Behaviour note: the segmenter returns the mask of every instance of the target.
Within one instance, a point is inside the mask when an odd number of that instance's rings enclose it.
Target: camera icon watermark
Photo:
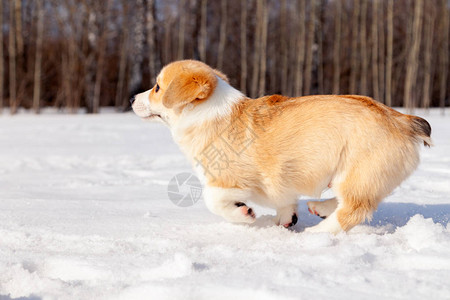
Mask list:
[[[194,175],[190,173],[184,172],[176,175],[169,181],[168,188],[168,196],[171,201],[176,205],[180,207],[188,207],[193,205],[198,202],[201,197],[203,189],[199,179]]]

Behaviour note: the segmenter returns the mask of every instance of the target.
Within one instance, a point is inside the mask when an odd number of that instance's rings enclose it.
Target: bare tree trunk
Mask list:
[[[89,2],[83,1],[86,11],[86,24],[84,36],[85,38],[84,49],[83,53],[87,53],[84,59],[84,70],[85,102],[88,112],[91,113],[93,112],[93,101],[95,86],[94,82],[95,78],[96,69],[95,58],[95,53],[90,49],[95,48],[97,40],[99,36],[98,28],[95,23],[95,20],[98,18],[96,9]]]
[[[385,73],[385,24],[384,17],[385,19],[384,12],[385,14],[384,7],[384,2],[386,1],[381,1],[380,4],[381,14],[379,14],[380,18],[379,25],[380,27],[378,31],[379,37],[379,50],[378,55],[379,53],[378,61],[379,61],[378,65],[379,81],[378,79],[379,89],[379,95],[380,99],[376,99],[385,103],[385,77],[384,79]]]
[[[298,25],[297,46],[297,50],[295,80],[294,96],[302,96],[303,84],[303,72],[305,56],[305,29],[306,9],[305,0],[299,0],[299,6],[298,8],[299,12]]]
[[[69,108],[71,113],[75,113],[79,110],[82,92],[80,76],[77,74],[78,70],[78,66],[80,63],[80,59],[78,53],[79,49],[76,43],[76,38],[74,37],[69,40],[68,50],[69,54],[69,74],[68,74],[70,82],[70,89],[68,92],[70,97]]]
[[[70,77],[66,75],[66,74],[70,73],[69,60],[70,52],[68,51],[62,51],[61,56],[61,84],[60,92],[55,102],[55,107],[58,107],[57,108],[66,106],[66,107],[71,105],[71,99],[72,99],[70,94],[72,90],[71,91],[71,86]]]
[[[279,32],[278,28],[272,30],[272,27],[276,27],[278,25],[273,25],[269,21],[269,37],[270,35],[268,46],[268,55],[270,59],[268,61],[269,67],[271,70],[269,73],[269,90],[271,94],[281,93],[281,87],[279,82],[280,78],[280,70],[279,66],[281,59],[280,51],[278,42],[277,42],[276,38],[278,38]],[[271,31],[276,31],[272,38]],[[278,22],[278,18],[272,23]],[[275,42],[269,42],[274,39],[275,39]],[[271,2],[269,2],[269,8]],[[250,12],[250,16],[253,14]]]
[[[351,46],[351,58],[350,81],[350,94],[357,94],[357,81],[356,81],[358,70],[358,65],[359,60],[357,50],[358,52],[358,34],[359,22],[358,22],[360,10],[360,0],[354,0],[353,3],[352,25]]]
[[[78,73],[79,72],[78,67],[81,63],[81,59],[79,54],[80,48],[76,35],[72,35],[68,42],[69,60],[69,70],[70,90],[68,91],[70,94],[70,99],[69,108],[71,113],[75,113],[78,112],[80,106],[82,91],[82,81]],[[71,25],[75,28],[79,28],[80,32],[83,32],[83,27],[78,24],[79,21],[75,18],[76,13],[78,8],[77,4],[72,2],[70,15],[71,17]],[[83,16],[84,12],[80,14]]]
[[[257,5],[256,9],[257,21],[255,25],[255,34],[254,47],[253,54],[254,52],[253,61],[252,83],[251,86],[251,97],[257,97],[258,81],[259,69],[261,58],[260,59],[261,51],[261,29],[261,25],[263,16],[262,4],[262,0],[256,0]]]
[[[73,20],[72,9],[70,0],[63,1],[64,4],[64,9],[68,11],[67,17],[56,14],[57,23],[60,30],[60,34],[67,37],[67,44],[64,44],[60,52],[61,61],[59,70],[61,74],[60,79],[59,92],[54,103],[59,105],[61,103],[65,100],[66,107],[72,108],[73,93],[71,83],[72,70],[69,65],[70,65],[69,60],[73,59],[71,56],[76,54],[72,51],[72,41],[75,37],[74,36]],[[37,93],[33,92],[33,107],[37,106],[37,110],[39,110],[39,101],[34,98]],[[36,77],[37,65],[37,50],[36,48],[35,71],[35,75]],[[34,88],[37,88],[36,84],[40,84],[40,79],[38,82],[35,77],[34,84]],[[39,10],[38,8],[37,16],[39,24]],[[52,2],[56,9],[56,3]],[[34,112],[38,113],[40,112],[36,111]]]
[[[93,105],[93,113],[98,113],[99,111],[100,101],[101,85],[103,77],[104,64],[105,58],[107,41],[108,27],[109,16],[111,1],[113,0],[106,0],[106,7],[103,13],[102,18],[102,30],[98,45],[98,51],[99,51],[96,71],[94,92]]]
[[[442,0],[442,7],[441,18],[440,31],[442,35],[442,42],[439,53],[440,69],[439,73],[440,75],[440,83],[439,104],[442,109],[442,113],[446,112],[444,111],[445,104],[446,94],[448,87],[448,78],[447,80],[448,72],[448,66],[449,32],[449,10],[447,6],[447,0]]]
[[[425,46],[424,69],[423,93],[422,102],[422,107],[429,108],[431,102],[432,78],[432,57],[434,29],[435,10],[434,3],[428,2],[429,6],[428,13],[424,16],[425,28]]]
[[[67,105],[71,112],[75,114],[75,104],[76,100],[74,100],[80,96],[75,94],[78,94],[78,90],[75,86],[74,78],[76,75],[76,65],[75,61],[77,57],[76,44],[75,38],[77,38],[73,36],[68,38],[67,45],[67,65],[68,72],[64,73],[69,83],[66,91],[67,91],[66,95]]]
[[[66,108],[68,108],[70,113],[74,113],[78,111],[79,108],[84,85],[83,80],[83,75],[80,66],[84,64],[84,52],[78,44],[79,40],[83,40],[83,36],[85,25],[87,24],[85,10],[79,10],[79,3],[75,3],[71,0],[62,1],[64,8],[68,13],[64,16],[56,16],[62,34],[66,37],[66,44],[61,55],[62,60],[61,67],[61,71],[64,75],[61,79],[60,96],[57,100],[58,103],[64,103]],[[58,5],[54,2],[44,2],[43,10],[45,15],[45,3],[53,3],[53,5]]]
[[[247,91],[247,1],[241,1],[241,9],[240,32],[240,41],[241,45],[240,50],[241,66],[240,89],[245,95]]]
[[[128,7],[128,1],[123,1],[122,14],[122,23],[121,30],[122,28],[121,37],[119,57],[119,64],[118,79],[116,91],[115,103],[115,107],[118,108],[125,103],[124,90],[126,90],[124,86],[125,82],[126,71],[127,63],[128,59],[127,59],[129,31]],[[128,100],[126,103],[128,104]]]
[[[367,95],[368,91],[367,85],[368,69],[368,58],[366,38],[367,32],[366,28],[367,18],[367,0],[361,0],[361,26],[360,35],[361,57],[362,62],[361,75],[361,95]]]
[[[186,15],[185,10],[186,12],[185,5],[185,0],[180,0],[179,3],[179,17],[180,21],[179,22],[178,43],[178,55],[177,53],[178,60],[180,60],[184,58],[184,51],[185,31]]]
[[[342,4],[340,0],[336,0],[335,3],[336,6],[335,23],[334,45],[333,52],[333,94],[339,94],[340,80],[340,43],[341,35],[340,37],[341,31],[341,18]]]
[[[116,108],[120,107],[121,106],[125,103],[123,91],[125,90],[124,83],[125,85],[125,78],[127,63],[127,49],[128,30],[124,29],[124,33],[122,38],[123,40],[121,47],[120,53],[119,66],[118,80],[117,85],[117,90],[116,94],[115,103]]]
[[[404,105],[409,109],[407,110],[412,110],[415,104],[415,99],[411,98],[413,97],[412,89],[413,91],[413,86],[416,82],[417,75],[418,63],[421,40],[421,28],[422,20],[423,0],[415,0],[412,33],[412,46],[409,53],[406,74],[404,89]]]
[[[201,22],[200,33],[199,44],[198,44],[200,60],[206,63],[206,53],[207,33],[207,6],[208,0],[201,0]],[[245,4],[246,0],[242,2]]]
[[[3,40],[3,30],[0,30],[0,116],[1,114],[3,109],[4,103],[3,104],[4,98],[4,65]],[[4,1],[1,1],[0,6],[0,24],[4,25],[3,24],[3,11]]]
[[[24,51],[24,45],[22,31],[22,0],[15,0],[14,2],[15,18],[15,33],[16,37],[17,53],[18,58],[22,58]],[[12,9],[12,7],[9,8]]]
[[[135,9],[133,9],[135,16],[131,19],[136,21],[133,22],[134,29],[133,36],[134,38],[132,50],[130,54],[131,56],[131,73],[128,94],[133,94],[137,92],[140,88],[142,83],[142,67],[144,47],[144,42],[145,36],[144,32],[145,20],[146,15],[145,12],[144,0],[137,0]]]
[[[400,11],[395,10],[398,2],[394,0],[394,22],[396,17],[404,14],[403,22],[403,31],[400,36],[402,37],[394,36],[394,48],[392,84],[392,106],[403,106],[407,105],[403,101],[406,70],[408,62],[408,56],[412,46],[412,38],[413,32],[412,25],[413,21],[414,7],[411,8],[413,1],[407,1],[408,5],[400,6]],[[401,49],[397,49],[395,46],[400,41],[401,45]]]
[[[37,33],[36,52],[35,65],[34,78],[33,101],[33,108],[35,113],[39,113],[40,105],[40,99],[41,77],[42,55],[43,36],[44,28],[44,0],[37,0],[38,19],[37,22]]]
[[[288,75],[287,80],[286,95],[292,96],[294,92],[294,76],[293,72],[295,72],[294,68],[295,66],[296,55],[295,52],[296,42],[295,37],[293,38],[288,39],[288,52],[287,50],[288,58],[288,63],[287,67]],[[290,13],[290,11],[288,15],[292,14]],[[295,29],[295,24],[294,27]]]
[[[222,70],[223,66],[223,61],[225,48],[226,40],[227,20],[227,1],[225,0],[221,0],[221,11],[220,30],[220,34],[218,52],[218,60],[217,65],[218,69]]]
[[[163,54],[164,64],[165,64],[169,63],[172,59],[171,50],[171,43],[172,45],[171,38],[171,34],[172,20],[170,19],[165,19],[164,24],[164,47]]]
[[[89,36],[95,36],[96,32],[94,27],[91,21],[91,15],[92,15],[90,6],[86,4],[86,0],[82,1],[84,7],[81,22],[81,43],[78,50],[82,54],[81,59],[78,61],[82,68],[80,77],[75,88],[76,92],[79,96],[74,98],[73,108],[72,112],[77,112],[81,106],[82,94],[84,97],[85,105],[89,110],[90,93],[92,90],[91,88],[92,84],[87,82],[86,77],[93,79],[92,70],[91,63],[92,65],[93,58],[89,51],[90,42],[89,41]]]
[[[305,89],[304,94],[309,96],[311,88],[312,69],[313,57],[313,47],[315,27],[315,2],[311,0],[310,5],[310,9],[308,27],[307,41],[306,45],[307,45],[306,57],[305,80]]]
[[[9,0],[10,8],[10,21],[9,28],[10,26],[9,35],[9,45],[8,49],[9,55],[9,99],[10,113],[15,114],[17,110],[16,87],[16,54],[15,37],[14,30],[15,26],[14,24],[15,18],[14,9],[11,9],[14,5],[15,0]]]
[[[392,106],[392,71],[393,49],[393,24],[394,4],[394,0],[388,0],[387,19],[387,37],[386,72],[386,103],[388,106]]]
[[[325,10],[326,0],[321,0],[317,18],[318,20],[318,26],[317,30],[318,40],[318,51],[317,55],[318,59],[317,58],[318,66],[318,89],[319,94],[325,94],[325,83],[324,60],[324,34],[325,14]]]
[[[281,64],[281,90],[282,94],[287,94],[288,76],[288,49],[287,36],[286,38],[287,32],[287,15],[288,13],[286,0],[281,0],[280,23],[280,42]]]
[[[14,5],[16,6],[14,7],[15,13],[15,24],[16,48],[16,60],[17,70],[20,77],[24,63],[23,65],[24,53],[24,42],[23,38],[22,21],[22,0],[15,0]]]
[[[379,89],[379,84],[378,79],[379,81],[378,66],[378,21],[379,23],[378,16],[378,0],[372,0],[372,31],[372,67],[371,65],[372,73],[373,95],[376,100],[380,100]]]
[[[156,62],[156,52],[155,41],[156,37],[155,30],[155,18],[156,14],[155,9],[156,9],[155,4],[155,0],[148,0],[148,6],[146,18],[147,20],[147,31],[148,53],[149,57],[148,57],[150,77],[150,86],[154,85],[156,80],[157,73]]]
[[[257,96],[261,97],[265,94],[266,74],[267,52],[267,41],[268,19],[268,11],[267,4],[266,0],[262,0],[262,4],[263,16],[261,34],[261,61],[260,76],[259,91],[259,95]]]
[[[21,104],[24,99],[25,87],[28,81],[26,77],[25,71],[24,50],[24,44],[22,24],[22,0],[15,0],[14,4],[15,16],[15,25],[16,49],[16,77],[21,79],[16,82],[18,85],[16,89],[16,107],[19,108]]]

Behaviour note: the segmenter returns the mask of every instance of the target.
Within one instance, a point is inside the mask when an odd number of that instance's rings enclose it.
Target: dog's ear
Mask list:
[[[229,83],[229,79],[228,78],[225,74],[220,71],[216,69],[213,70],[216,75],[223,80],[228,83]]]
[[[175,108],[189,103],[195,100],[201,100],[210,96],[217,84],[217,78],[212,70],[204,68],[206,69],[189,70],[181,73],[174,78],[168,86],[162,98],[162,104],[167,108]]]

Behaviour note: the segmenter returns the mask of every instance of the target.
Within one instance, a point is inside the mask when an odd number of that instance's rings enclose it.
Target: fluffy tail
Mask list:
[[[416,116],[408,116],[411,122],[411,127],[414,135],[419,138],[423,141],[424,145],[429,147],[433,145],[431,138],[431,127],[429,123],[424,119]]]

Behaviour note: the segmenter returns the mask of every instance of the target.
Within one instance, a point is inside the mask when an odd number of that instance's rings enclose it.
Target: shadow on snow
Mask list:
[[[376,212],[374,212],[372,220],[363,224],[374,227],[388,227],[387,232],[393,232],[396,228],[404,226],[414,215],[421,215],[425,218],[431,218],[434,223],[438,223],[446,227],[450,219],[450,204],[440,204],[420,205],[412,203],[381,203]],[[300,200],[298,203],[298,214],[299,220],[296,226],[294,226],[293,230],[299,232],[303,231],[307,227],[313,226],[319,223],[322,219],[309,213],[306,203],[312,200]],[[262,216],[256,220],[254,225],[260,227],[273,226],[274,224],[271,216]]]

